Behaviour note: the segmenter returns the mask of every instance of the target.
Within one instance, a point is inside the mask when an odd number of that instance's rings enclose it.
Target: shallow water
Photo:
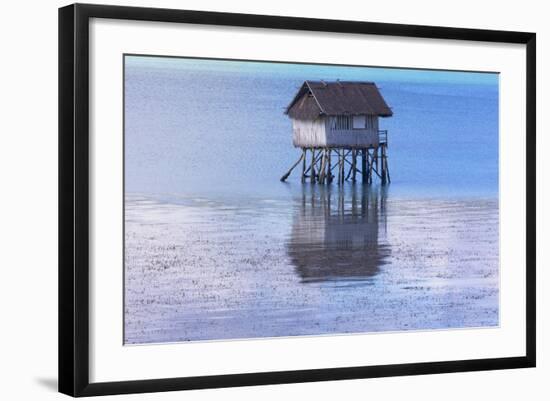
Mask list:
[[[152,64],[144,64],[142,58],[131,58],[126,63],[125,86],[125,186],[128,193],[164,194],[168,193],[225,196],[285,197],[288,193],[277,181],[299,157],[300,151],[292,147],[291,121],[283,112],[304,80],[321,78],[325,79],[374,80],[394,113],[393,118],[380,118],[380,129],[388,129],[388,152],[392,183],[392,195],[419,196],[498,196],[498,75],[364,68],[332,67],[255,63],[205,62],[183,59],[158,59]],[[297,182],[294,173],[289,181]]]
[[[305,186],[303,193],[287,201],[251,199],[246,201],[176,198],[161,200],[143,196],[130,196],[126,203],[125,343],[138,343],[225,339],[448,328],[498,326],[498,205],[495,199],[426,199],[388,198],[380,188],[369,189],[358,185],[346,191]]]
[[[497,326],[499,322],[498,93],[498,75],[389,69],[127,57],[125,61],[125,344],[408,330],[418,330]],[[300,155],[291,145],[291,123],[283,111],[304,79],[335,79],[375,81],[395,115],[380,122],[380,129],[388,129],[391,183],[388,187],[355,185],[303,185],[294,173],[285,184],[278,180]]]

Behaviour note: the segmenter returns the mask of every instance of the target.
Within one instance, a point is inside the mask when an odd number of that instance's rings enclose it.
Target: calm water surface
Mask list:
[[[495,326],[499,324],[498,293],[498,75],[374,69],[360,69],[159,59],[127,58],[125,74],[125,193],[125,340],[127,344],[264,337]],[[396,116],[381,121],[381,128],[389,130],[389,159],[392,183],[389,187],[354,185],[302,185],[295,175],[285,185],[278,180],[300,154],[292,147],[290,122],[282,112],[304,79],[375,80]]]

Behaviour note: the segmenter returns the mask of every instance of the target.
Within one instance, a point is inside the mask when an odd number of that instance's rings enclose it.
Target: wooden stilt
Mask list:
[[[302,154],[298,160],[289,170],[286,174],[281,177],[280,181],[284,182],[289,176],[294,168],[298,165],[304,156],[303,153]]]
[[[383,146],[380,147],[381,153],[381,181],[382,185],[385,185],[387,180],[386,172],[385,153],[385,147]]]
[[[309,173],[312,168],[313,160],[312,163],[308,166],[310,167],[307,167],[305,172],[306,178],[310,176],[306,175]],[[317,155],[314,160],[316,164],[319,160],[320,160],[321,156]]]
[[[327,157],[327,153],[326,149],[323,149],[322,152],[322,157],[320,169],[319,179],[319,183],[324,184],[325,180],[326,170]]]
[[[347,160],[344,161],[347,162],[350,166],[350,168],[345,178],[346,182],[349,179],[353,171],[353,164],[351,163]]]
[[[336,150],[337,160],[337,166],[338,170],[337,179],[338,185],[340,182],[341,166],[341,162],[340,157],[341,159],[340,150],[338,149]]]
[[[343,151],[340,149],[337,150],[338,156],[338,184],[340,185],[342,181],[343,169]]]
[[[342,154],[341,165],[342,173],[340,178],[341,182],[341,184],[344,184],[345,178],[345,166],[346,156],[345,151],[346,150],[342,149]]]
[[[366,155],[367,150],[368,149],[365,148],[361,149],[362,165],[361,172],[362,170],[362,182],[365,183],[367,182],[367,153]]]
[[[382,143],[378,147],[362,148],[317,148],[313,147],[307,148],[303,147],[300,157],[280,179],[282,182],[286,181],[293,171],[300,163],[302,164],[301,181],[303,184],[308,177],[311,183],[329,184],[337,177],[339,185],[350,179],[354,184],[357,180],[357,173],[361,174],[363,183],[372,184],[374,173],[379,177],[383,185],[391,182],[386,144]],[[337,163],[332,164],[332,158],[334,151],[337,158]],[[359,169],[358,163],[361,156],[361,168]],[[338,167],[338,174],[332,171]],[[312,153],[310,159],[308,159],[308,153]],[[346,172],[346,164],[348,164],[348,169]]]
[[[370,157],[370,151],[367,147],[367,149],[365,149],[366,155],[366,160],[367,164],[366,169],[366,183],[369,183],[370,177],[371,162]]]
[[[388,167],[387,152],[387,148],[388,147],[384,146],[384,163],[385,171],[386,181],[389,182],[389,174]]]
[[[316,178],[316,172],[315,168],[316,160],[315,152],[315,148],[311,148],[312,156],[311,166],[310,181],[312,183],[314,183]]]
[[[352,182],[355,183],[356,181],[356,163],[357,153],[356,149],[352,149]]]
[[[384,155],[385,165],[385,169],[388,183],[391,183],[391,179],[390,176],[388,163],[387,158],[387,144],[385,147]]]
[[[377,148],[373,148],[373,152],[371,156],[368,158],[370,158],[369,165],[368,184],[372,184],[372,175],[374,164],[375,156],[377,152]]]
[[[331,183],[333,178],[331,162],[331,149],[328,149],[328,157],[327,176],[327,182],[330,183]]]
[[[322,167],[324,155],[324,149],[320,149],[319,152],[317,159],[316,169],[317,173],[317,180],[319,183],[319,181],[320,174],[322,170],[321,166]]]
[[[307,160],[306,162],[307,156],[307,149],[303,147],[303,151],[302,156],[303,154],[302,163],[302,171],[301,182],[304,183],[305,181],[306,170]]]
[[[380,172],[379,167],[379,151],[381,151],[381,147],[377,147],[376,149],[375,147],[374,162],[374,171],[378,173]]]

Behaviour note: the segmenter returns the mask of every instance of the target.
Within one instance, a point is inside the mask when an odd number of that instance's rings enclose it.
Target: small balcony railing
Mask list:
[[[378,133],[379,140],[379,144],[388,144],[388,131],[386,130],[379,130]]]

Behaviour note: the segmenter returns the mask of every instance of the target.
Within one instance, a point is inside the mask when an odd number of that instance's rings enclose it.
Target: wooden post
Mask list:
[[[319,182],[320,175],[322,171],[323,162],[324,154],[324,149],[320,149],[322,150],[319,150],[319,154],[317,158],[318,165],[317,166],[316,165],[318,174],[317,175],[318,180],[317,181]]]
[[[315,157],[315,148],[311,148],[312,156],[311,166],[310,173],[310,182],[313,183],[314,183],[316,178],[315,165],[316,162]]]
[[[387,156],[387,146],[384,146],[383,149],[383,154],[384,172],[385,173],[384,176],[385,178],[388,183],[391,183],[390,175],[389,170]]]
[[[343,173],[343,154],[341,149],[339,149],[337,150],[338,156],[338,184],[340,185],[342,181]]]
[[[387,153],[386,156],[385,160],[386,166],[386,172],[388,183],[391,183],[390,173],[389,171],[389,167],[387,159]]]
[[[307,156],[307,149],[305,148],[303,148],[303,152],[302,167],[302,171],[301,182],[303,183],[305,182],[306,168],[307,160],[306,162]]]
[[[375,149],[375,156],[374,163],[375,161],[375,166],[374,170],[380,175],[379,162],[379,149],[381,154],[381,150],[382,146],[380,146]]]
[[[346,180],[346,170],[345,172],[347,158],[347,154],[344,148],[343,153],[343,178],[342,182],[343,184]],[[349,171],[348,174],[349,176]]]
[[[280,178],[280,181],[283,182],[286,180],[291,173],[294,168],[298,165],[304,156],[303,152],[302,154],[296,163],[291,167],[287,173]]]
[[[367,182],[367,156],[366,154],[367,150],[368,149],[364,148],[361,150],[362,160],[362,170],[361,168],[362,174],[362,182],[365,183]]]
[[[382,170],[380,175],[382,176],[382,185],[385,185],[386,183],[386,155],[385,148],[386,147],[382,146],[380,148],[380,156],[382,159],[380,165],[381,163],[381,166]]]
[[[347,175],[345,177],[345,181],[347,181],[350,177],[353,171],[352,165],[349,161],[345,159],[345,162],[350,166]],[[351,153],[353,152],[350,150],[344,155],[346,155],[345,157]]]
[[[352,149],[352,182],[355,183],[356,181],[356,148]]]
[[[345,180],[345,161],[346,161],[345,157],[346,157],[345,153],[345,149],[341,149],[342,157],[341,161],[341,165],[342,173],[340,178],[341,180],[341,184],[343,184]]]
[[[324,184],[325,180],[326,171],[326,163],[327,153],[326,149],[323,149],[322,152],[323,152],[320,169],[319,179],[319,183]]]
[[[372,184],[372,174],[375,160],[377,152],[378,152],[378,148],[373,148],[373,152],[371,157],[370,155],[370,162],[369,160],[370,167],[369,165],[368,183],[371,184]]]
[[[386,172],[388,183],[391,183],[390,173],[389,170],[389,166],[387,158],[387,146],[386,144],[386,149],[385,154]]]
[[[341,164],[340,157],[340,150],[338,149],[337,148],[336,152],[338,160],[337,162],[338,170],[338,177],[337,175],[338,185],[340,182],[341,167],[340,162]]]
[[[330,149],[328,149],[328,158],[327,177],[327,182],[330,184],[332,181],[332,169],[331,154],[332,150]]]

